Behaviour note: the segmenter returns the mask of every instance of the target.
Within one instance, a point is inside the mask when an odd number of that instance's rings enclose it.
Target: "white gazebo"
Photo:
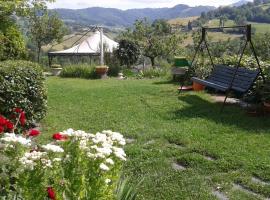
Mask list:
[[[51,67],[52,60],[54,57],[75,56],[100,56],[100,64],[103,65],[104,63],[104,51],[103,46],[105,46],[105,51],[109,53],[112,53],[114,49],[118,47],[118,43],[109,38],[105,35],[103,33],[103,29],[99,27],[99,30],[95,31],[95,33],[82,42],[68,49],[60,51],[50,52],[48,54],[49,60],[49,64]]]

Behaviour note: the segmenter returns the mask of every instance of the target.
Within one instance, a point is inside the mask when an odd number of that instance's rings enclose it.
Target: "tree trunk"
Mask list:
[[[41,46],[38,47],[38,50],[37,54],[38,52],[37,59],[38,64],[40,61],[40,56],[41,50]]]
[[[152,57],[150,58],[152,67],[155,67],[155,59],[156,58]]]

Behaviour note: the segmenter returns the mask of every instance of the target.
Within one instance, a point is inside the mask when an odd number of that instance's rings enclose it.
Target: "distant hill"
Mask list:
[[[250,2],[251,1],[245,0],[241,0],[237,2],[231,5],[231,6],[236,7],[238,7],[246,4]]]
[[[95,7],[75,10],[71,9],[54,9],[65,22],[80,24],[85,25],[91,25],[96,24],[108,26],[120,26],[124,27],[132,25],[136,19],[140,19],[147,18],[151,20],[160,19],[171,19],[184,17],[199,16],[203,12],[207,12],[215,9],[215,7],[209,6],[203,6],[191,7],[187,5],[179,4],[172,8],[154,8],[136,9],[122,10],[113,8],[109,8]]]

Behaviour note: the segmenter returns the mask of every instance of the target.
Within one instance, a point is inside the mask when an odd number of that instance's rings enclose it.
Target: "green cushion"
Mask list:
[[[175,57],[174,62],[174,66],[177,67],[189,67],[190,66],[190,62],[184,57]]]

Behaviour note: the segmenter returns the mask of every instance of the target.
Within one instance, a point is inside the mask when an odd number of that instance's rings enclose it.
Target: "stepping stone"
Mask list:
[[[217,159],[210,156],[207,156],[203,155],[204,158],[209,161],[215,161]]]
[[[130,144],[136,142],[136,139],[131,138],[127,138],[126,141],[127,144]]]
[[[252,177],[251,181],[258,184],[265,185],[270,185],[270,182],[267,182],[260,179],[256,177]]]
[[[223,193],[217,190],[214,190],[212,193],[213,195],[217,197],[217,199],[222,200],[229,200],[229,198]]]
[[[174,162],[173,164],[172,162],[172,168],[177,171],[181,171],[186,170],[186,169],[187,168],[182,165],[178,163]]]
[[[151,140],[147,142],[143,145],[150,145],[155,143],[155,140]]]
[[[213,95],[212,98],[215,102],[219,103],[223,103],[225,98],[225,96],[220,95],[222,96],[217,96]],[[240,102],[240,100],[235,98],[227,98],[227,103],[230,104],[239,104]]]
[[[170,144],[171,146],[176,148],[183,149],[185,148],[185,145],[181,143],[173,142],[171,141],[167,141],[169,142],[169,146]]]
[[[239,184],[234,183],[233,185],[233,189],[235,190],[239,190],[251,195],[258,197],[263,197],[259,194],[254,192],[247,188],[246,188],[243,186]]]

